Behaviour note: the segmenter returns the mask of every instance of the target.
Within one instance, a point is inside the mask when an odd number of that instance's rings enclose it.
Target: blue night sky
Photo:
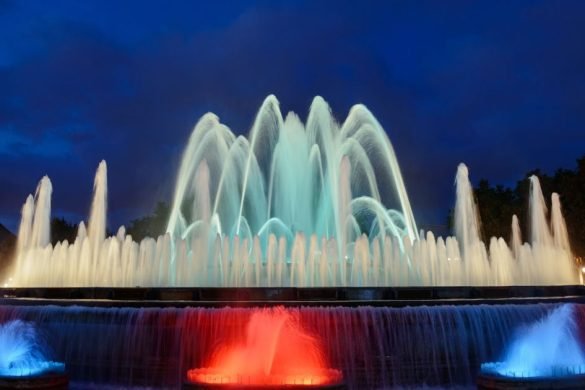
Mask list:
[[[474,182],[485,177],[491,182],[512,185],[528,171],[537,167],[551,173],[558,167],[574,168],[575,159],[585,154],[585,1],[332,1],[32,1],[0,0],[0,222],[15,231],[22,203],[45,173],[54,181],[53,214],[76,222],[85,218],[89,210],[94,172],[100,159],[108,160],[111,228],[150,212],[158,200],[170,200],[180,155],[194,124],[204,112],[213,111],[236,133],[247,133],[263,98],[272,92],[279,98],[283,112],[293,110],[305,118],[313,96],[319,94],[329,102],[337,119],[343,121],[353,103],[364,103],[376,115],[394,144],[418,222],[422,225],[443,224],[454,199],[453,179],[458,162],[467,162]]]

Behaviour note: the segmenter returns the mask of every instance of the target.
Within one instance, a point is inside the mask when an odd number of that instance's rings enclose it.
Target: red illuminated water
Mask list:
[[[261,385],[271,386],[278,385],[327,385],[340,383],[342,379],[341,371],[328,368],[326,360],[317,339],[307,334],[300,326],[296,317],[280,306],[280,308],[255,309],[246,327],[245,340],[238,344],[222,346],[214,352],[207,367],[189,370],[187,376],[189,381],[196,383],[218,384]]]

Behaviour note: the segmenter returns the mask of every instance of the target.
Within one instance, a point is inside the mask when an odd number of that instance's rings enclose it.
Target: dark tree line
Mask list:
[[[140,241],[146,237],[157,237],[165,233],[166,228],[170,212],[170,208],[168,204],[164,202],[158,202],[152,214],[144,217],[133,220],[127,227],[126,233],[131,235],[135,241]],[[71,243],[74,242],[78,232],[78,224],[73,224],[61,217],[56,217],[51,220],[51,241],[53,245],[58,242],[66,240]],[[107,235],[112,235],[112,232],[108,232]]]
[[[171,209],[167,203],[163,202],[158,202],[153,213],[152,214],[132,221],[127,228],[127,234],[131,234],[135,241],[140,241],[146,237],[157,237],[165,233]]]
[[[3,282],[2,276],[9,265],[12,258],[13,258],[16,247],[16,236],[9,231],[2,225],[0,225],[0,283]]]
[[[131,235],[135,241],[140,241],[147,236],[154,237],[164,234],[170,214],[170,208],[168,204],[160,201],[156,206],[152,214],[132,221],[128,226],[126,232]],[[65,240],[72,244],[77,237],[79,225],[71,223],[62,217],[54,217],[51,221],[51,243],[54,245]],[[16,236],[11,233],[0,224],[0,275],[2,275],[14,256],[16,249]],[[107,233],[108,237],[113,234],[110,230]]]
[[[482,226],[482,232],[484,241],[493,236],[509,239],[511,232],[511,221],[513,213],[518,216],[525,241],[528,233],[527,227],[529,190],[529,177],[535,175],[539,178],[545,199],[550,212],[550,202],[552,192],[559,193],[563,214],[567,224],[567,228],[574,253],[579,256],[585,256],[585,155],[577,160],[577,166],[574,170],[566,169],[559,169],[552,176],[537,170],[528,172],[524,178],[518,182],[514,188],[509,188],[499,185],[492,186],[487,180],[481,180],[475,190],[475,194],[479,209]]]
[[[74,242],[77,235],[78,228],[78,224],[73,224],[67,221],[63,218],[56,217],[51,220],[51,241],[54,246],[58,242],[66,240],[70,243]]]

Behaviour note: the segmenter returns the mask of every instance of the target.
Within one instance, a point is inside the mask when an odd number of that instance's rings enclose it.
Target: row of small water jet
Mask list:
[[[530,184],[528,222],[530,241],[522,243],[522,234],[517,216],[513,215],[511,223],[512,234],[509,244],[501,237],[491,237],[487,247],[480,237],[481,223],[467,168],[464,164],[459,164],[456,177],[456,203],[454,213],[454,223],[455,235],[461,256],[455,259],[463,263],[463,279],[472,283],[483,284],[482,275],[490,274],[489,280],[496,280],[498,285],[535,284],[569,284],[577,282],[577,273],[570,247],[566,225],[561,209],[559,195],[554,192],[551,196],[552,209],[549,222],[548,211],[538,178],[534,175],[529,178]]]
[[[46,176],[39,184],[35,197],[29,196],[23,208],[17,256],[12,277],[16,286],[335,286],[357,286],[574,284],[576,275],[558,195],[553,193],[550,223],[538,178],[531,177],[529,217],[530,243],[523,242],[517,216],[512,219],[512,237],[509,245],[503,238],[493,238],[486,244],[480,240],[480,223],[467,168],[461,163],[456,175],[455,237],[441,238],[428,231],[418,233],[391,144],[373,116],[362,106],[354,107],[345,123],[339,129],[322,99],[315,99],[305,129],[293,113],[283,122],[275,99],[269,96],[260,111],[249,140],[237,138],[211,114],[204,116],[195,128],[180,168],[173,208],[166,235],[137,242],[121,228],[115,236],[106,237],[107,171],[105,162],[100,163],[94,185],[94,200],[87,230],[82,222],[75,242],[50,243],[51,182]],[[384,204],[393,200],[397,209],[388,209]],[[371,156],[382,158],[374,163]],[[317,165],[305,166],[307,160]]]

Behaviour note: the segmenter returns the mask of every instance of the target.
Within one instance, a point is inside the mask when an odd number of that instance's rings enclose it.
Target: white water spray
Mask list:
[[[107,171],[105,162],[101,162],[96,173],[93,202],[87,232],[82,222],[76,241],[49,245],[51,181],[42,178],[34,203],[30,196],[23,207],[14,279],[18,286],[248,286],[430,286],[447,285],[573,284],[577,279],[558,196],[553,194],[550,224],[544,199],[537,177],[531,177],[529,220],[531,243],[522,243],[518,219],[512,219],[512,241],[510,247],[502,238],[491,238],[488,248],[480,238],[480,225],[467,167],[461,163],[456,178],[455,237],[436,237],[430,232],[420,237],[393,148],[386,134],[372,114],[362,105],[353,106],[346,121],[339,127],[323,98],[314,98],[306,125],[292,112],[283,120],[276,97],[268,96],[261,108],[248,138],[237,137],[212,114],[205,114],[195,127],[183,156],[178,176],[171,215],[165,235],[135,243],[122,227],[115,236],[106,237]]]

